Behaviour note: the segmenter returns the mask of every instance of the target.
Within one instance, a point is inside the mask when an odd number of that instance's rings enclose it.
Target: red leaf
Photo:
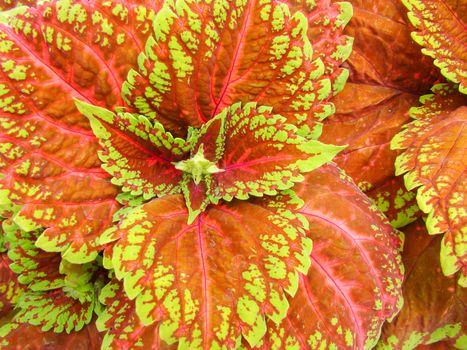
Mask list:
[[[354,349],[372,348],[376,344],[384,321],[395,316],[402,305],[401,289],[403,268],[399,253],[402,244],[401,239],[367,197],[354,185],[334,166],[325,166],[307,175],[305,182],[297,188],[297,195],[304,200],[305,206],[298,211],[308,219],[310,227],[308,235],[313,241],[312,263],[307,276],[301,276],[297,294],[292,300],[286,319],[279,326],[271,322],[268,325],[268,334],[263,343],[258,349],[266,350],[335,348]]]
[[[153,123],[143,116],[120,112],[116,114],[106,109],[84,103],[80,101],[76,101],[77,106],[81,113],[89,118],[93,130],[103,149],[99,156],[103,164],[102,168],[113,176],[112,182],[117,185],[122,186],[123,191],[129,192],[134,196],[143,196],[146,200],[152,198],[180,192],[180,187],[179,183],[182,179],[182,172],[176,169],[173,164],[188,157],[190,147],[189,143],[182,139],[172,137],[159,122]]]
[[[286,117],[289,123],[302,125],[305,132],[317,122],[333,112],[333,107],[327,101],[331,94],[330,78],[325,74],[323,61],[313,58],[313,51],[307,36],[308,24],[303,12],[291,15],[288,7],[281,2],[252,0],[241,3],[230,3],[224,7],[214,2],[188,2],[181,6],[166,4],[156,17],[154,37],[149,39],[137,70],[131,72],[124,87],[124,95],[128,103],[141,113],[158,120],[172,133],[185,137],[188,125],[198,127],[235,102],[252,102],[273,107],[274,111]],[[319,13],[317,17],[324,20],[326,13]]]
[[[347,62],[350,67],[350,82],[384,87],[397,90],[399,94],[403,92],[418,94],[427,91],[440,76],[438,70],[433,65],[433,60],[421,54],[419,47],[413,41],[410,35],[411,28],[406,17],[406,10],[401,2],[388,0],[350,0],[354,9],[354,16],[344,32],[348,35],[354,37],[354,44],[351,56]]]
[[[377,203],[379,208],[385,213],[396,226],[402,226],[412,221],[421,214],[414,197],[404,186],[397,185],[400,181],[394,175],[394,162],[399,152],[390,149],[390,140],[409,119],[406,113],[410,107],[416,103],[417,97],[412,94],[404,93],[392,88],[362,83],[349,83],[341,94],[334,99],[337,109],[337,113],[325,121],[321,141],[349,146],[333,159],[341,167],[350,175],[360,188],[365,191]]]
[[[434,94],[421,97],[422,107],[411,109],[410,114],[415,120],[405,126],[404,130],[395,136],[391,144],[392,148],[405,150],[396,160],[396,175],[404,174],[405,185],[410,190],[419,187],[417,191],[417,200],[421,209],[428,214],[427,227],[430,234],[444,233],[441,254],[441,264],[445,275],[452,275],[460,269],[463,273],[459,283],[467,286],[467,253],[465,248],[466,236],[465,228],[467,224],[465,212],[465,202],[467,178],[466,174],[467,164],[465,155],[467,142],[466,134],[464,130],[467,123],[467,97],[457,92],[454,88],[447,84],[440,84],[433,87]]]
[[[366,189],[370,186],[380,184],[393,173],[390,161],[396,156],[396,152],[390,152],[388,145],[393,135],[408,119],[405,114],[409,107],[416,103],[419,93],[429,88],[434,80],[438,78],[430,60],[419,53],[418,47],[411,42],[410,29],[400,14],[404,10],[401,3],[387,1],[354,1],[354,16],[345,33],[355,36],[354,49],[348,61],[351,67],[350,83],[346,87],[334,100],[338,114],[326,120],[322,138],[323,141],[349,145],[336,160],[356,182]],[[417,66],[412,65],[414,61],[418,62]]]
[[[390,151],[389,144],[391,139],[409,119],[406,113],[410,107],[416,103],[417,97],[388,88],[363,84],[349,83],[341,94],[334,99],[337,109],[337,113],[325,121],[323,132],[321,140],[326,143],[333,142],[340,145],[349,145],[335,159],[336,163],[344,169],[362,189],[368,190],[375,186],[383,183],[394,174],[393,165],[398,152]]]
[[[458,285],[455,276],[447,277],[442,274],[439,258],[439,251],[441,244],[441,236],[429,236],[421,219],[404,229],[406,236],[405,248],[403,254],[403,261],[406,268],[406,273],[403,285],[404,306],[399,314],[391,323],[387,323],[384,327],[378,349],[416,349],[421,344],[431,344],[444,339],[456,341],[466,331],[465,327],[466,323],[465,306],[467,302],[467,291]],[[457,344],[461,347],[461,338]]]
[[[295,222],[297,216],[289,212],[277,213],[277,208],[267,208],[244,201],[235,201],[210,207],[191,224],[187,224],[188,215],[181,195],[172,195],[153,200],[129,212],[116,228],[108,231],[102,238],[103,243],[118,240],[113,247],[112,262],[117,278],[123,279],[126,292],[130,299],[136,299],[136,312],[146,326],[160,321],[160,337],[168,343],[179,341],[179,346],[195,350],[216,346],[235,349],[242,335],[254,345],[265,333],[265,315],[277,322],[284,316],[288,305],[284,293],[295,294],[298,271],[306,271],[310,244],[301,231],[302,221]],[[276,207],[282,203],[279,197]]]
[[[409,118],[406,114],[407,110],[416,103],[420,92],[425,92],[438,77],[430,59],[420,54],[419,50],[410,37],[410,29],[401,15],[404,11],[403,5],[393,1],[351,1],[354,6],[354,15],[345,32],[355,37],[353,52],[348,60],[351,70],[350,80],[343,92],[333,99],[338,113],[326,120],[321,141],[349,146],[335,160],[364,190],[381,185],[393,176],[394,171],[391,163],[398,154],[389,150],[389,143],[392,137]],[[418,62],[415,67],[412,62]]]

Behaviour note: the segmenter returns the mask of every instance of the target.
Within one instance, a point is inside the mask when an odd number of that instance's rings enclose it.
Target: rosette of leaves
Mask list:
[[[0,75],[1,202],[19,206],[11,219],[19,231],[9,239],[19,257],[14,263],[16,271],[29,287],[14,321],[1,331],[8,341],[14,341],[22,321],[56,331],[75,331],[92,322],[92,312],[75,310],[78,303],[98,312],[97,328],[106,333],[102,347],[118,349],[151,348],[206,349],[277,346],[281,348],[334,347],[357,348],[374,346],[384,320],[393,316],[401,308],[401,270],[399,254],[401,239],[367,198],[334,166],[322,168],[341,148],[315,141],[321,131],[321,121],[335,111],[329,99],[343,88],[348,72],[339,67],[350,53],[352,40],[340,33],[352,14],[348,4],[259,1],[131,1],[79,1],[60,0],[16,11],[0,29]],[[66,265],[82,271],[86,291],[65,289],[59,267],[67,277]],[[94,266],[102,253],[104,266],[113,270],[110,282],[101,290],[95,272],[87,274],[86,266]],[[29,263],[32,255],[27,249],[37,249],[43,254],[52,254],[56,260],[55,270]],[[54,309],[50,292],[74,299]],[[298,309],[305,299],[309,321],[303,330]],[[60,314],[58,325],[40,312],[41,308]],[[337,260],[346,248],[353,252],[344,265]],[[345,308],[320,301],[339,298]],[[317,278],[326,281],[321,288],[315,288]],[[105,310],[99,310],[96,293]],[[316,247],[310,257],[311,241]]]

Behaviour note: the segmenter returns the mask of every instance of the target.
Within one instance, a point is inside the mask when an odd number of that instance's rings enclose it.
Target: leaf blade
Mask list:
[[[290,218],[276,214],[272,211],[244,201],[210,207],[191,224],[187,224],[187,214],[181,195],[172,195],[153,200],[131,212],[109,236],[107,241],[118,240],[113,247],[112,263],[118,279],[123,279],[126,292],[131,299],[136,298],[136,311],[144,325],[160,322],[160,337],[168,343],[179,341],[182,348],[187,347],[191,349],[212,348],[223,345],[233,347],[239,342],[241,334],[254,345],[265,333],[264,314],[276,320],[283,318],[288,305],[283,290],[293,293],[297,270],[306,271],[308,258],[306,252],[311,249],[309,241],[304,238],[299,228],[289,223]],[[260,225],[268,234],[258,236]],[[243,328],[240,334],[239,324]]]
[[[467,165],[464,158],[465,146],[465,135],[462,131],[466,124],[467,110],[464,106],[466,97],[455,91],[453,87],[447,84],[440,84],[433,87],[434,94],[426,95],[421,98],[422,106],[417,108],[411,108],[410,113],[414,121],[406,125],[405,129],[395,136],[391,143],[391,148],[404,150],[395,163],[397,175],[403,174],[406,187],[410,190],[418,187],[417,192],[417,201],[422,211],[428,214],[427,225],[429,234],[438,234],[445,233],[441,251],[441,258],[443,270],[446,275],[451,275],[460,270],[466,275],[465,232],[462,231],[465,224],[464,205],[462,199],[465,194],[465,184],[466,180],[465,171]]]
[[[406,247],[403,253],[403,260],[407,270],[403,286],[405,305],[395,319],[390,323],[385,324],[377,349],[393,349],[403,347],[409,349],[413,349],[423,344],[428,345],[445,339],[453,343],[465,333],[465,316],[462,311],[467,297],[465,289],[459,286],[454,276],[447,277],[442,274],[439,258],[439,252],[441,245],[441,237],[428,235],[424,222],[420,219],[404,229],[406,236]]]
[[[333,112],[333,107],[327,102],[331,93],[330,78],[324,74],[324,65],[319,57],[313,58],[311,45],[306,35],[308,25],[305,17],[301,12],[291,13],[285,4],[252,0],[241,3],[198,3],[190,1],[168,3],[157,15],[154,35],[148,41],[138,69],[131,72],[124,86],[124,96],[128,104],[137,107],[140,113],[159,121],[170,131],[177,135],[185,136],[188,126],[198,127],[203,123],[217,115],[222,109],[236,102],[256,101],[260,104],[272,106],[276,112],[286,117],[289,123],[304,125],[310,124],[307,129],[313,129],[313,125]],[[178,100],[177,96],[187,97]]]
[[[201,128],[194,149],[203,146],[222,171],[213,174],[208,195],[215,199],[222,198],[229,201],[233,198],[246,199],[250,195],[258,196],[269,195],[275,195],[278,191],[291,188],[295,183],[303,181],[303,174],[313,170],[330,161],[343,148],[332,145],[327,145],[315,140],[309,140],[298,135],[298,130],[295,126],[286,123],[286,119],[280,115],[272,113],[271,107],[259,106],[254,103],[248,103],[243,105],[237,104],[227,108]]]
[[[335,166],[327,165],[307,175],[307,181],[296,188],[297,194],[304,202],[303,208],[289,208],[303,215],[310,224],[308,236],[313,239],[312,263],[307,275],[302,275],[299,280],[298,292],[292,300],[287,316],[280,324],[268,323],[268,333],[261,345],[254,349],[266,350],[323,348],[328,349],[342,348],[347,349],[372,348],[378,340],[381,328],[385,320],[393,318],[402,306],[402,295],[401,288],[403,272],[399,251],[402,245],[403,238],[395,231],[367,197]]]
[[[184,140],[177,138],[166,132],[161,124],[157,123],[153,124],[143,116],[135,115],[128,113],[114,113],[105,109],[76,100],[76,104],[79,110],[90,120],[91,126],[103,149],[98,155],[103,163],[102,168],[113,176],[112,182],[117,185],[122,186],[123,191],[135,196],[143,196],[145,200],[179,192],[183,173],[174,167],[173,163],[182,160],[188,155],[189,145]]]

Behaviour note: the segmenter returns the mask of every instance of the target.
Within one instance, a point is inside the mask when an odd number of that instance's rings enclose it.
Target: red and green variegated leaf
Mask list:
[[[221,2],[180,0],[167,2],[156,17],[153,36],[147,41],[144,54],[140,56],[139,69],[131,71],[124,86],[123,95],[127,102],[141,113],[158,120],[170,131],[177,135],[186,135],[188,126],[198,127],[235,102],[255,102],[273,107],[275,112],[281,114],[291,123],[310,128],[317,122],[333,112],[333,106],[327,103],[331,95],[331,85],[329,77],[324,75],[324,65],[321,59],[313,57],[313,48],[307,36],[308,25],[306,17],[300,12],[291,15],[287,4],[273,1],[248,0],[240,2],[228,0]]]
[[[125,294],[123,284],[117,280],[114,279],[102,289],[99,298],[102,303],[106,305],[104,311],[100,314],[96,324],[98,328],[101,332],[106,332],[102,344],[102,348],[112,350],[134,350],[138,349],[145,350],[177,350],[178,344],[169,345],[161,340],[159,334],[159,327],[156,325],[145,326],[139,319],[136,313],[135,302],[129,299]]]
[[[86,326],[80,331],[69,334],[65,333],[56,333],[52,331],[43,332],[40,328],[27,323],[22,323],[13,321],[0,327],[0,347],[3,349],[20,350],[42,350],[49,349],[72,350],[101,350],[101,342],[102,337],[93,323]]]
[[[455,87],[450,84],[444,83],[434,85],[431,89],[432,94],[422,95],[419,100],[421,105],[418,107],[411,108],[409,112],[410,116],[414,119],[426,119],[433,118],[447,111],[453,111],[459,107],[464,105],[466,101],[466,97],[464,95],[457,93]]]
[[[402,255],[406,271],[403,287],[404,306],[398,316],[390,323],[385,324],[377,350],[402,349],[418,349],[418,345],[434,343],[447,338],[460,348],[465,348],[466,320],[465,306],[467,302],[467,291],[458,285],[455,276],[446,277],[442,274],[439,258],[439,251],[441,244],[441,237],[428,235],[424,224],[421,219],[404,229],[406,239],[404,251]],[[464,335],[464,340],[460,339]]]
[[[311,171],[330,161],[343,147],[327,145],[315,140],[309,140],[297,134],[297,127],[286,123],[286,118],[272,112],[270,107],[258,106],[254,103],[248,103],[242,106],[238,103],[224,110],[217,116],[200,129],[200,133],[193,151],[195,154],[201,145],[208,153],[212,153],[216,158],[212,159],[222,171],[212,174],[211,189],[208,190],[208,195],[214,198],[222,198],[228,200],[234,198],[245,199],[249,196],[275,195],[278,191],[290,188],[297,182],[303,181],[303,173]],[[223,137],[213,139],[212,135],[223,134]],[[219,123],[217,119],[223,119],[224,123]],[[210,144],[214,140],[216,143]]]
[[[174,138],[159,122],[153,123],[143,116],[120,112],[116,114],[103,108],[76,101],[78,109],[90,120],[94,133],[98,137],[103,150],[99,155],[103,163],[102,168],[113,176],[112,182],[117,185],[122,186],[123,191],[129,192],[134,196],[142,196],[146,199],[180,192],[179,183],[182,179],[182,172],[176,169],[172,163],[187,158],[189,153],[189,145],[186,141],[179,138]]]
[[[135,207],[140,205],[144,203],[145,201],[143,197],[142,196],[136,197],[132,196],[130,193],[126,192],[122,192],[116,197],[117,201],[123,206],[114,214],[113,221],[116,222],[120,221],[125,215]]]
[[[465,95],[467,92],[467,49],[465,44],[467,40],[467,33],[466,29],[467,17],[467,2],[464,0],[459,1],[449,0],[401,0],[409,11],[407,16],[418,31],[412,32],[412,37],[419,45],[423,46],[422,52],[427,55],[434,58],[434,64],[440,68],[443,75],[450,80],[460,84],[459,88]]]
[[[29,292],[22,294],[17,305],[19,310],[14,319],[21,323],[27,322],[33,325],[40,327],[42,331],[47,331],[52,330],[57,333],[65,331],[68,333],[81,330],[84,326],[90,323],[93,315],[95,300],[93,288],[86,296],[86,300],[75,299],[62,289],[45,292]]]
[[[6,220],[2,225],[7,233],[6,239],[9,247],[8,255],[12,262],[11,268],[18,276],[18,280],[22,283],[27,285],[29,290],[38,291],[44,291],[59,288],[64,285],[64,276],[60,274],[59,269],[61,261],[61,254],[45,252],[34,245],[41,232],[26,232],[22,230],[10,220]]]
[[[94,260],[101,249],[96,240],[101,233],[112,224],[112,215],[118,208],[118,204],[115,200],[116,188],[112,187],[108,181],[89,182],[82,178],[72,179],[70,175],[65,181],[57,181],[53,184],[57,197],[50,202],[46,200],[39,204],[31,203],[25,205],[14,219],[21,229],[27,232],[36,230],[40,227],[48,227],[37,240],[35,245],[48,252],[62,252],[62,257],[74,263],[84,263]],[[37,192],[37,196],[42,196],[42,192]],[[69,198],[62,201],[56,198]]]
[[[323,61],[325,68],[324,76],[328,75],[331,81],[333,93],[336,94],[342,90],[349,74],[348,70],[339,66],[347,59],[351,53],[353,38],[342,34],[343,30],[353,15],[352,5],[348,2],[313,1],[299,0],[284,0],[289,6],[292,12],[296,11],[300,11],[304,13],[308,20],[308,36],[313,46],[313,58],[319,58]]]
[[[21,295],[24,291],[24,287],[20,284],[18,280],[18,276],[14,273],[10,267],[11,261],[6,253],[0,253],[0,318],[4,317],[11,311]]]
[[[467,123],[467,109],[465,105],[467,98],[447,84],[439,84],[433,88],[434,94],[423,96],[420,101],[425,105],[411,109],[410,114],[415,120],[405,126],[404,130],[395,136],[390,144],[392,148],[406,150],[396,160],[396,175],[404,174],[405,185],[409,190],[419,187],[417,191],[417,200],[421,210],[428,214],[427,227],[430,234],[444,233],[441,251],[441,265],[445,274],[450,276],[461,268],[463,276],[467,276],[467,220],[466,207],[467,179],[466,173],[467,161],[465,156],[467,141],[467,134],[464,130]]]
[[[288,305],[284,290],[293,296],[298,282],[298,271],[306,272],[309,265],[310,240],[304,237],[302,226],[306,224],[290,212],[278,213],[274,210],[244,201],[234,201],[209,207],[191,224],[187,224],[188,214],[181,194],[156,199],[133,210],[114,228],[107,231],[102,238],[103,244],[117,239],[113,248],[112,264],[118,279],[123,279],[125,290],[130,299],[136,299],[136,311],[143,324],[149,325],[155,322],[160,323],[160,338],[170,344],[178,340],[180,349],[235,349],[239,344],[241,334],[254,346],[266,331],[265,316],[279,322],[285,315]]]
[[[403,275],[403,268],[399,251],[402,244],[402,239],[367,197],[334,166],[330,165],[314,171],[306,176],[306,181],[295,187],[296,193],[306,204],[297,211],[309,221],[308,235],[313,241],[313,250],[311,254],[311,266],[307,275],[300,276],[298,292],[291,301],[287,316],[280,324],[268,323],[268,332],[262,344],[255,348],[260,350],[357,349],[370,349],[376,344],[384,321],[395,316],[402,305],[401,287]]]
[[[8,190],[3,190],[0,185],[0,220],[3,222],[6,218],[10,218],[16,214],[21,208],[21,206],[14,204],[8,197]],[[3,175],[0,175],[0,179],[1,177]]]
[[[69,261],[84,262],[93,260],[100,248],[96,246],[95,238],[111,223],[112,216],[118,207],[115,197],[118,188],[111,185],[107,175],[100,167],[100,162],[97,156],[98,142],[90,129],[88,120],[78,112],[74,105],[73,98],[78,98],[97,105],[110,106],[123,103],[120,96],[120,87],[128,71],[137,64],[137,55],[143,46],[152,24],[155,9],[159,8],[159,1],[153,4],[154,9],[141,5],[102,1],[80,2],[58,0],[9,18],[9,26],[0,26],[0,106],[2,113],[0,120],[0,167],[4,176],[1,185],[13,202],[24,205],[19,216],[22,227],[28,232],[38,226],[47,227],[37,244],[46,251],[61,252]]]

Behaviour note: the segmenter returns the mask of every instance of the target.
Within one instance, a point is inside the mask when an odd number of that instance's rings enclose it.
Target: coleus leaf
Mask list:
[[[77,101],[78,109],[90,119],[92,127],[104,150],[100,154],[104,169],[113,175],[113,182],[123,186],[123,190],[135,196],[142,195],[145,199],[183,192],[190,212],[189,221],[192,222],[199,213],[203,211],[210,202],[217,203],[219,199],[232,200],[232,198],[245,199],[250,195],[258,196],[276,194],[278,190],[288,189],[295,183],[303,180],[302,173],[308,172],[331,160],[341,148],[298,136],[296,127],[287,123],[285,118],[272,112],[271,107],[259,106],[254,103],[241,104],[237,103],[225,109],[198,130],[191,129],[189,137],[186,141],[172,137],[159,122],[153,123],[144,117],[121,112],[114,113],[100,107],[90,105]]]
[[[465,327],[466,323],[465,306],[467,299],[467,291],[459,286],[454,276],[447,277],[443,275],[439,260],[439,251],[441,244],[441,237],[428,235],[423,221],[419,220],[404,229],[406,239],[404,251],[402,255],[404,264],[406,268],[406,273],[403,285],[404,306],[398,316],[391,322],[384,325],[381,339],[376,349],[414,349],[423,344],[431,344],[444,339],[452,341],[457,348],[465,348]]]
[[[61,261],[60,254],[46,252],[35,246],[35,241],[41,232],[26,232],[22,230],[10,219],[3,222],[3,226],[7,234],[6,239],[9,247],[8,251],[8,255],[11,260],[10,268],[18,275],[18,280],[22,283],[27,285],[28,289],[35,291],[41,291],[59,288],[64,285],[64,276],[60,274],[59,269]]]
[[[70,334],[64,333],[56,333],[52,331],[43,332],[40,328],[26,323],[21,323],[13,321],[0,327],[0,346],[5,349],[31,349],[38,350],[47,349],[80,350],[101,350],[101,335],[97,330],[93,323],[89,324],[79,331]]]
[[[4,218],[0,216],[0,253],[2,253],[7,251],[7,248],[5,244],[5,231],[2,226],[3,226]]]
[[[406,150],[396,160],[396,175],[404,174],[405,185],[409,190],[419,187],[417,191],[417,200],[420,207],[429,216],[426,222],[429,234],[437,234],[444,233],[441,251],[441,265],[446,275],[451,275],[460,269],[463,276],[459,281],[462,285],[466,285],[467,265],[467,242],[465,202],[466,188],[466,165],[465,155],[466,135],[463,131],[467,121],[466,97],[456,92],[452,86],[445,84],[434,85],[432,95],[426,95],[421,98],[422,106],[410,109],[410,114],[415,120],[405,126],[404,130],[395,136],[390,144],[392,148]]]
[[[0,318],[6,316],[13,308],[16,303],[23,292],[25,288],[20,284],[18,280],[18,276],[12,271],[10,267],[11,261],[6,253],[0,253]]]
[[[107,174],[101,169],[97,153],[98,142],[89,128],[89,121],[74,108],[73,98],[78,97],[98,105],[108,106],[123,103],[120,96],[120,87],[130,68],[136,65],[137,55],[149,34],[155,10],[160,4],[154,1],[151,8],[141,5],[128,5],[123,2],[90,1],[83,4],[78,1],[57,0],[11,17],[8,24],[0,26],[0,106],[2,113],[0,119],[1,171],[5,175],[0,184],[6,191],[11,201],[23,205],[16,222],[27,232],[42,226],[47,228],[36,244],[47,251],[62,252],[64,257],[73,262],[84,262],[93,260],[99,251],[95,239],[111,222],[112,216],[119,206],[115,199],[117,188],[110,184]]]
[[[96,323],[99,330],[106,333],[103,339],[102,348],[112,350],[129,350],[133,349],[152,350],[177,350],[178,344],[170,345],[160,340],[158,325],[145,326],[139,319],[136,313],[135,302],[127,297],[124,291],[123,284],[114,278],[102,290],[99,297],[101,302],[107,306],[100,315]]]
[[[12,270],[19,273],[18,280],[22,283],[28,284],[28,289],[21,296],[16,306],[19,310],[14,319],[19,322],[27,322],[40,327],[44,331],[52,330],[58,333],[65,331],[68,333],[79,330],[85,325],[89,323],[94,312],[98,312],[100,308],[95,295],[105,281],[99,267],[99,261],[85,264],[73,264],[60,259],[60,254],[56,253],[51,254],[34,247],[31,243],[35,240],[34,236],[21,231],[14,224],[10,224],[8,235],[9,253],[13,260],[11,266]]]
[[[182,178],[182,173],[174,167],[172,163],[183,160],[187,155],[190,149],[189,144],[180,138],[175,138],[159,123],[153,123],[143,116],[122,112],[116,114],[105,109],[90,105],[77,100],[76,104],[81,113],[89,118],[94,133],[99,140],[103,149],[98,155],[103,163],[102,168],[113,176],[112,182],[122,187],[122,191],[130,192],[133,196],[142,196],[146,199],[180,192],[180,182]]]
[[[167,1],[156,16],[153,35],[147,41],[144,53],[140,57],[138,68],[131,71],[123,87],[123,95],[126,102],[140,113],[161,122],[167,130],[178,136],[185,137],[189,126],[198,127],[235,102],[252,102],[273,107],[275,112],[285,117],[289,123],[302,126],[302,133],[311,133],[316,123],[333,112],[333,106],[327,103],[331,93],[330,78],[324,75],[324,65],[321,59],[313,57],[313,48],[307,36],[308,21],[302,12],[291,15],[287,5],[279,2],[251,0],[240,2],[199,2],[191,1]],[[317,14],[321,18],[326,14]]]
[[[451,341],[447,340],[448,341],[442,341],[435,343],[427,345],[419,345],[417,346],[417,350],[451,350],[453,346]]]
[[[384,320],[393,318],[402,306],[401,288],[403,272],[399,251],[402,245],[402,237],[390,226],[385,218],[365,195],[335,166],[327,165],[316,170],[306,176],[306,181],[296,186],[297,195],[306,203],[302,207],[291,211],[297,211],[306,218],[310,227],[307,235],[313,240],[313,250],[311,254],[311,266],[307,275],[300,275],[297,295],[290,301],[290,307],[286,317],[280,324],[268,323],[268,332],[261,345],[253,349],[269,350],[310,349],[370,349],[377,343]],[[267,203],[267,199],[259,199]]]
[[[341,66],[343,62],[347,60],[352,50],[353,38],[349,36],[343,35],[343,31],[353,14],[352,5],[348,2],[313,1],[299,0],[281,1],[287,3],[290,8],[291,12],[300,11],[304,13],[308,21],[308,37],[312,43],[313,47],[313,57],[321,59],[325,68],[323,78],[328,75],[331,83],[333,94],[339,93],[343,88],[348,77],[349,71]]]
[[[459,84],[459,90],[466,95],[467,91],[467,50],[465,46],[467,35],[465,28],[467,21],[467,6],[464,1],[424,0],[401,0],[409,11],[408,17],[417,30],[412,33],[412,38],[423,47],[422,52],[427,55],[434,58],[434,64],[440,68],[443,75],[450,80]]]
[[[407,110],[417,102],[417,96],[401,93],[395,89],[371,85],[367,83],[348,83],[344,91],[334,99],[337,111],[335,115],[329,118],[324,122],[323,133],[320,139],[324,142],[332,142],[342,145],[349,145],[335,159],[336,163],[348,173],[362,190],[366,191],[385,183],[388,177],[393,175],[393,165],[398,152],[390,150],[389,143],[391,139],[410,118],[406,114]]]
[[[314,140],[309,140],[297,135],[297,127],[287,123],[285,118],[277,114],[273,114],[272,107],[258,106],[254,103],[248,103],[242,106],[237,104],[225,109],[201,128],[192,152],[196,154],[201,144],[210,160],[214,161],[221,171],[212,175],[212,190],[208,191],[209,196],[230,200],[234,197],[240,199],[244,199],[251,195],[257,196],[277,194],[277,190],[283,190],[292,187],[294,183],[303,181],[303,173],[311,171],[330,161],[343,148],[324,144]],[[221,135],[214,139],[212,135]]]
[[[305,237],[301,227],[306,224],[297,215],[285,210],[281,212],[245,201],[234,201],[209,207],[197,217],[195,223],[187,224],[188,214],[181,195],[171,195],[153,200],[134,209],[114,228],[107,231],[101,239],[101,244],[116,241],[112,249],[112,263],[117,278],[123,280],[126,293],[130,299],[135,299],[137,314],[144,325],[160,324],[160,338],[170,344],[179,341],[179,349],[211,349],[220,348],[233,349],[238,346],[242,334],[253,346],[266,332],[265,316],[277,322],[284,317],[288,306],[284,291],[291,295],[295,293],[298,281],[298,272],[306,272],[309,265],[310,240]]]
[[[68,295],[63,289],[57,289],[47,292],[27,292],[22,294],[18,302],[19,312],[15,315],[15,320],[23,323],[27,322],[33,325],[41,327],[42,332],[52,330],[57,333],[65,331],[68,333],[81,330],[84,326],[90,323],[92,318],[95,304],[94,290],[88,292],[84,299],[80,300]]]
[[[105,282],[105,276],[99,271],[99,267],[96,262],[84,264],[72,264],[63,259],[58,271],[62,274],[62,283],[55,289],[35,292],[37,291],[28,290],[22,294],[16,306],[19,311],[15,316],[14,321],[27,323],[40,327],[45,332],[52,330],[56,333],[78,331],[90,323],[94,312],[99,313],[101,308],[97,298],[97,294]]]

